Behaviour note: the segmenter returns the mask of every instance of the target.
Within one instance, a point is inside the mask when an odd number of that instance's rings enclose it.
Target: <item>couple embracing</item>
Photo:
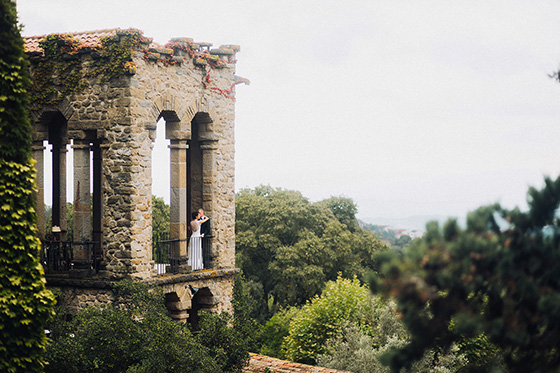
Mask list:
[[[202,252],[202,237],[210,235],[210,225],[209,218],[205,216],[202,207],[196,212],[192,212],[192,220],[190,223],[192,234],[189,241],[189,263],[191,266],[191,270],[197,270],[204,268]]]

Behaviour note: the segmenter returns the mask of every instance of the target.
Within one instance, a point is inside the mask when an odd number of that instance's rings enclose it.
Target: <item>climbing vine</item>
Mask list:
[[[120,33],[120,35],[105,37],[100,39],[101,45],[97,46],[86,45],[69,34],[56,34],[48,35],[38,43],[44,52],[44,56],[39,57],[32,72],[33,78],[33,83],[30,90],[33,109],[46,105],[56,105],[67,95],[79,93],[89,86],[89,79],[97,77],[101,81],[108,81],[124,75],[134,75],[136,71],[136,66],[132,59],[132,52],[142,44],[149,44],[152,39],[145,38],[139,30],[130,29]],[[81,59],[80,54],[91,51],[92,60],[85,62]]]
[[[30,88],[31,102],[35,110],[37,106],[48,105],[55,105],[63,99],[66,95],[78,92],[86,87],[88,83],[83,78],[81,63],[78,57],[78,53],[82,44],[70,35],[47,35],[38,45],[43,48],[45,57],[40,59],[32,73],[33,77],[33,82]]]
[[[110,80],[125,75],[134,75],[136,72],[136,65],[132,60],[132,52],[137,49],[143,44],[149,44],[151,39],[144,37],[140,30],[130,29],[121,34],[121,38],[112,36],[106,37],[100,39],[102,45],[101,49],[103,58],[92,61],[91,65],[93,68],[89,76],[100,76],[102,80]]]
[[[17,23],[16,4],[9,0],[0,0],[0,85],[0,261],[0,372],[42,372],[44,367],[44,353],[47,343],[44,328],[45,322],[53,315],[54,296],[45,287],[44,272],[39,260],[40,243],[36,236],[36,208],[34,200],[34,188],[35,172],[31,155],[31,125],[27,117],[29,78],[22,40]]]
[[[142,31],[134,29],[126,30],[116,30],[116,34],[98,39],[101,44],[95,45],[85,44],[70,34],[52,34],[45,37],[39,42],[39,46],[44,50],[40,56],[33,57],[32,82],[30,89],[32,110],[36,110],[45,105],[57,105],[67,96],[81,92],[88,87],[92,80],[108,81],[136,73],[136,65],[133,59],[133,51],[142,51],[144,60],[161,63],[165,66],[181,65],[187,57],[191,59],[195,67],[206,73],[202,82],[204,87],[233,99],[232,95],[233,85],[227,89],[222,89],[215,87],[207,87],[211,82],[207,68],[214,69],[227,67],[227,62],[191,40],[167,43],[163,48],[148,48],[152,39],[143,36]],[[91,58],[86,60],[81,57],[87,53]]]

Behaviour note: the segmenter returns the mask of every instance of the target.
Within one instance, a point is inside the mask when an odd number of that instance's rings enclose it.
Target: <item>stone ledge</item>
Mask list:
[[[237,268],[229,268],[225,269],[210,269],[202,270],[190,273],[165,275],[160,277],[141,280],[141,282],[151,285],[161,285],[209,279],[235,276],[240,270]],[[119,280],[106,280],[95,278],[89,278],[81,279],[57,276],[58,275],[46,275],[47,286],[61,286],[81,288],[100,289],[111,289]]]
[[[181,282],[187,282],[201,280],[224,277],[232,277],[241,271],[237,268],[228,268],[226,269],[210,269],[202,270],[190,273],[182,274],[175,274],[165,275],[157,278],[153,278],[145,280],[144,282],[149,284],[158,285],[171,284]]]
[[[63,277],[51,275],[46,275],[47,286],[63,286],[80,288],[103,289],[110,289],[119,281],[112,281],[100,279],[93,278],[80,279]]]

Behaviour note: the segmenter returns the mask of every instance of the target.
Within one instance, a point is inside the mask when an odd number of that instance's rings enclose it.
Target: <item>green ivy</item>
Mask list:
[[[102,80],[106,81],[117,78],[124,75],[133,75],[136,71],[136,66],[132,59],[132,52],[140,47],[141,44],[149,42],[151,40],[144,37],[141,31],[132,29],[120,34],[121,38],[109,37],[105,37],[100,39],[102,46],[101,50],[104,58],[92,61],[91,66],[93,69],[89,76],[100,76]]]
[[[54,297],[50,291],[46,290],[43,270],[39,260],[39,242],[36,236],[36,215],[34,203],[34,169],[31,157],[31,126],[26,116],[28,103],[27,88],[29,84],[27,63],[23,50],[23,42],[17,25],[16,4],[9,0],[0,0],[0,96],[0,179],[0,372],[35,372],[42,371],[44,366],[43,356],[47,343],[44,331],[44,324],[53,314]]]
[[[85,45],[69,34],[54,34],[48,35],[38,43],[43,50],[45,56],[38,57],[33,69],[33,83],[31,87],[31,101],[35,110],[45,105],[58,105],[66,96],[81,92],[89,86],[90,80],[97,78],[101,81],[109,81],[125,75],[133,75],[136,70],[136,66],[132,60],[132,52],[143,43],[148,43],[149,39],[143,37],[141,31],[132,29],[120,32],[119,36],[113,36],[101,38],[101,47],[93,48],[91,61],[85,62],[79,57],[83,49],[91,47]]]

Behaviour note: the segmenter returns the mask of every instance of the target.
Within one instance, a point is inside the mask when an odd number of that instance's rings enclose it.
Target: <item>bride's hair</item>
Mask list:
[[[198,216],[198,212],[193,212],[191,213],[192,219],[193,220],[195,220]]]

